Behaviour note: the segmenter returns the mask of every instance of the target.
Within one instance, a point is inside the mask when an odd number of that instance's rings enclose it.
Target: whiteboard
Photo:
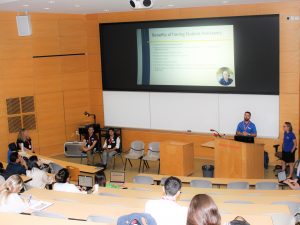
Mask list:
[[[277,138],[279,135],[279,96],[271,95],[247,95],[225,94],[219,94],[219,103],[220,111],[219,115],[220,125],[219,129],[222,133],[229,134],[235,134],[237,124],[243,120],[243,116],[245,111],[250,111],[252,115],[250,120],[256,125],[257,131],[259,137],[272,137]]]
[[[161,93],[152,92],[150,95],[151,127],[153,129],[158,129],[180,131],[185,131],[189,130],[199,132],[208,132],[212,128],[216,129],[218,126],[218,95],[214,94],[174,93]]]
[[[153,92],[135,92],[113,91],[103,91],[104,105],[104,114],[105,126],[111,126],[131,128],[157,129],[161,130],[184,131],[190,130],[193,132],[209,133],[211,128],[218,130],[223,133],[231,135],[234,134],[238,123],[243,120],[243,115],[245,111],[251,111],[252,115],[252,120],[256,125],[259,137],[264,137],[277,138],[279,135],[279,96],[271,95],[252,95],[228,94],[181,93]]]
[[[149,92],[132,92],[110,91],[103,91],[104,115],[105,126],[137,128],[150,128],[150,111],[149,96]]]

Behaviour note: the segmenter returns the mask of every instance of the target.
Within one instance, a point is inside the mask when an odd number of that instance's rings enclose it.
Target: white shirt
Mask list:
[[[33,179],[26,184],[30,186],[36,188],[44,189],[46,185],[51,183],[51,179],[47,174],[46,172],[37,168],[32,168],[32,170],[27,170],[25,175]]]
[[[5,204],[0,205],[0,212],[15,213],[19,213],[23,212],[30,207],[29,206],[29,205],[23,201],[23,199],[18,195],[20,194],[14,193],[9,194],[9,195],[4,203]]]
[[[68,192],[77,193],[81,193],[81,192],[74,184],[66,183],[55,183],[53,186],[53,190],[55,191]]]
[[[174,201],[161,199],[162,200],[150,200],[146,202],[145,209],[145,213],[147,213],[151,214],[156,221],[158,225],[185,225],[187,220],[187,207],[183,207],[178,204]]]

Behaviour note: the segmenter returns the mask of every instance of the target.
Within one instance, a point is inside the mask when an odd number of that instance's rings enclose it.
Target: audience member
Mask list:
[[[69,172],[67,169],[63,168],[64,169],[59,170],[57,174],[55,175],[55,179],[56,183],[53,186],[53,190],[55,191],[70,192],[77,193],[81,193],[81,192],[74,184],[70,184],[69,182],[70,178]]]
[[[176,201],[180,194],[181,187],[182,185],[181,180],[175,177],[168,177],[165,181],[163,188],[163,195],[162,199],[158,200],[150,200],[146,202],[145,209],[145,213],[148,213],[152,215],[156,221],[158,225],[164,225],[168,224],[177,225],[181,225],[186,224],[187,214],[187,208],[179,205]]]
[[[17,153],[19,152],[12,152],[10,156],[10,163],[8,164],[4,174],[5,179],[6,179],[12,175],[16,174],[21,175],[26,175],[27,164],[26,163],[24,159]]]
[[[105,169],[107,165],[107,164],[110,160],[120,149],[120,139],[115,133],[113,128],[109,128],[108,133],[109,133],[105,140],[103,147],[102,159],[103,165],[102,165]]]
[[[99,139],[98,140],[98,136],[94,133],[94,128],[91,124],[88,128],[88,133],[84,138],[83,142],[82,143],[82,151],[86,153],[87,155],[87,163],[88,165],[92,165],[93,153],[94,149],[97,148]]]
[[[19,132],[18,134],[17,141],[16,140],[18,150],[26,151],[30,151],[34,152],[31,139],[29,135],[28,130],[27,130],[24,128],[22,128]]]
[[[54,181],[53,177],[49,176],[45,171],[41,170],[42,164],[42,163],[38,158],[37,156],[31,156],[28,160],[27,166],[28,164],[28,170],[26,171],[26,175],[31,178],[33,179],[27,183],[28,186],[36,188],[44,189],[46,186],[47,185],[53,183]]]
[[[5,183],[1,185],[0,190],[0,212],[9,212],[20,213],[26,210],[29,206],[29,204],[24,201],[20,196],[19,194],[22,189],[24,184],[23,183],[22,178],[18,175],[12,175],[7,179]]]
[[[104,171],[97,171],[99,172],[95,173],[95,181],[94,179],[95,184],[98,184],[98,186],[103,187],[107,186],[106,185],[106,177]]]
[[[220,225],[221,223],[221,217],[219,213],[218,209],[216,205],[211,197],[205,194],[199,194],[194,196],[189,206],[186,225]]]

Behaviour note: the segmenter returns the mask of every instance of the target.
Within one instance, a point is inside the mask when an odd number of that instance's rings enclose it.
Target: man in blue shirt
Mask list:
[[[255,124],[250,121],[251,115],[252,114],[248,111],[244,113],[244,121],[240,122],[237,127],[236,134],[236,135],[243,136],[250,136],[255,137],[257,136],[257,132]]]
[[[7,166],[5,171],[3,175],[4,175],[5,179],[9,178],[12,175],[18,174],[19,175],[26,175],[27,165],[23,158],[17,153],[19,152],[12,152],[10,156],[10,162]]]

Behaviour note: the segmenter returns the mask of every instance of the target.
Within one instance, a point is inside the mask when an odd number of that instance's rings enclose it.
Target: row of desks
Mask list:
[[[190,183],[192,179],[193,180],[206,180],[211,181],[213,185],[226,185],[231,182],[247,182],[250,184],[248,185],[254,186],[259,182],[266,182],[266,181],[270,182],[274,182],[278,183],[278,180],[276,179],[246,179],[228,178],[209,178],[199,177],[181,176],[175,176],[177,177],[184,183]],[[162,178],[166,178],[170,176],[169,175],[165,175],[149,174],[140,174],[137,176],[147,176],[152,177],[154,181],[158,183],[160,182]]]
[[[49,212],[62,213],[69,218],[78,219],[85,219],[92,214],[100,214],[117,218],[122,215],[134,212],[143,212],[146,201],[149,200],[146,195],[142,197],[135,191],[137,194],[136,198],[126,194],[129,190],[121,190],[105,188],[100,188],[100,192],[99,195],[86,195],[70,193],[58,192],[46,190],[32,189],[22,195],[32,195],[34,199],[46,200],[55,203],[45,210]],[[259,204],[247,204],[242,207],[238,204],[221,203],[220,201],[215,201],[222,215],[223,222],[227,222],[235,218],[235,216],[240,215],[246,218],[252,224],[272,224],[270,217],[265,215],[273,213],[284,213],[289,214],[289,210],[287,206],[283,205],[270,205],[265,203]],[[178,201],[180,205],[188,207],[190,201]],[[162,193],[156,193],[156,196],[151,196],[151,199],[160,199]],[[112,190],[116,193],[124,192],[122,196],[114,196]]]

